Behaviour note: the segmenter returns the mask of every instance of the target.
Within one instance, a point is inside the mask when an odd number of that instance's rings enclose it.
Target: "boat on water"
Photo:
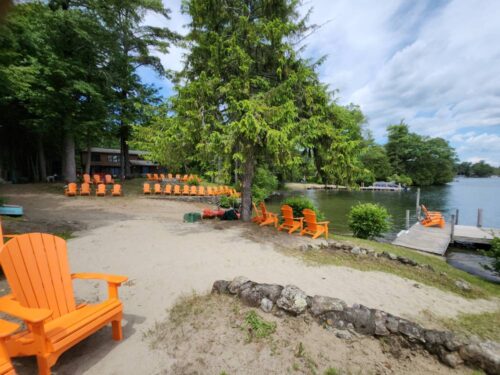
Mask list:
[[[364,187],[364,186],[360,188],[361,190],[376,191],[402,191],[404,192],[409,191],[409,188],[400,184],[395,183],[394,181],[390,182],[382,181],[378,181],[372,184],[372,186]]]
[[[22,216],[23,214],[23,208],[22,206],[14,205],[0,205],[0,215],[13,216]]]

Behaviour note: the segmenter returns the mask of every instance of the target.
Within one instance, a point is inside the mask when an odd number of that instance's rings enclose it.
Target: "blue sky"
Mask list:
[[[492,164],[500,166],[500,0],[312,0],[304,2],[302,13],[313,7],[310,22],[323,26],[305,41],[304,57],[315,59],[327,55],[327,60],[319,70],[321,79],[339,92],[338,101],[342,104],[354,103],[359,105],[368,119],[366,127],[372,131],[377,141],[384,143],[387,125],[404,121],[409,124],[412,131],[426,135],[444,137],[455,147],[461,160],[476,161],[483,159]],[[164,1],[165,5],[172,10],[171,20],[167,21],[152,15],[148,16],[146,22],[169,27],[183,34],[189,18],[180,14],[180,0]],[[172,93],[171,84],[146,68],[139,71],[144,81],[159,86],[166,97]],[[174,47],[168,55],[161,56],[165,67],[172,69],[181,69],[183,51]]]

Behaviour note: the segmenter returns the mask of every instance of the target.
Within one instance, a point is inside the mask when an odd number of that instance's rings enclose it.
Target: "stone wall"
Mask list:
[[[336,298],[316,295],[311,297],[294,285],[262,284],[254,282],[240,275],[232,281],[220,280],[215,281],[212,288],[212,293],[230,294],[237,296],[247,305],[260,308],[267,313],[273,313],[278,316],[285,314],[299,315],[310,314],[317,322],[325,327],[334,331],[337,337],[349,340],[354,335],[360,334],[378,337],[393,337],[403,341],[411,347],[420,347],[438,357],[440,361],[451,367],[456,367],[464,363],[468,365],[480,368],[489,374],[500,374],[500,344],[489,341],[480,341],[476,339],[468,339],[448,331],[442,331],[426,329],[418,324],[382,311],[357,304],[349,306],[342,300]]]

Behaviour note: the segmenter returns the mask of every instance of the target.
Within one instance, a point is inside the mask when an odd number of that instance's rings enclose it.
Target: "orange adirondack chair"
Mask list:
[[[75,183],[69,183],[67,187],[64,192],[66,196],[76,196],[77,194],[77,184]]]
[[[118,297],[118,288],[128,277],[95,273],[84,273],[70,274],[67,254],[66,241],[53,235],[38,233],[30,233],[17,236],[2,247],[0,251],[0,261],[12,293],[0,298],[0,311],[24,320],[27,324],[27,330],[5,339],[6,350],[11,357],[24,356],[36,356],[40,375],[50,375],[50,369],[56,362],[59,356],[68,349],[108,324],[112,323],[112,336],[115,341],[123,339],[121,323],[123,306]],[[108,299],[98,304],[76,305],[72,285],[72,279],[95,279],[108,281]]]
[[[199,186],[198,193],[199,196],[205,196],[206,194],[204,186]]]
[[[197,190],[197,186],[193,185],[192,187],[191,185],[190,191],[190,195],[192,196],[196,196],[198,194]]]
[[[206,195],[209,196],[213,196],[214,194],[213,189],[212,191],[212,187],[207,187],[206,190]]]
[[[144,183],[143,188],[143,193],[146,194],[151,194],[151,187],[149,183]]]
[[[0,375],[15,375],[17,374],[13,367],[8,353],[5,344],[5,340],[17,330],[19,329],[19,325],[14,323],[3,320],[0,319]]]
[[[152,181],[153,179],[152,174],[150,173],[146,173],[146,177],[148,181]]]
[[[260,221],[259,225],[262,226],[269,225],[273,224],[276,228],[278,225],[278,215],[274,213],[267,211],[266,207],[264,202],[260,202],[260,211],[262,214],[262,221]]]
[[[113,190],[111,191],[111,195],[114,196],[122,196],[122,188],[120,184],[114,184],[113,186]]]
[[[299,229],[302,230],[303,228],[303,217],[297,217],[297,218],[293,216],[293,208],[288,205],[282,205],[281,210],[284,221],[278,228],[279,232],[283,229],[288,230],[289,235],[290,234]]]
[[[182,181],[185,182],[188,180],[188,175],[186,174],[182,177]]]
[[[81,184],[80,189],[80,195],[83,196],[90,196],[90,186],[89,184],[84,182],[84,183]]]
[[[105,177],[105,184],[114,184],[114,180],[110,174],[106,174]]]
[[[168,184],[165,186],[164,193],[164,194],[169,195],[173,194],[172,193],[172,185]]]
[[[165,174],[160,174],[160,180],[163,181],[166,179]]]
[[[422,210],[425,216],[424,219],[421,220],[421,224],[426,227],[437,226],[441,228],[445,228],[445,220],[441,212],[435,211],[428,211],[426,207],[423,205],[421,205]]]
[[[97,196],[105,196],[106,194],[106,185],[104,184],[100,184],[97,186],[96,195]]]
[[[154,194],[162,194],[162,190],[161,185],[160,183],[155,183],[154,186]]]
[[[167,177],[169,180],[173,179],[173,177],[171,173],[169,173],[168,172]]]
[[[180,180],[181,178],[180,174],[176,174],[175,177],[176,180]]]
[[[183,186],[182,195],[189,195],[190,191],[189,186],[187,185],[185,185]]]
[[[313,210],[309,209],[304,209],[302,212],[304,215],[305,228],[302,229],[300,233],[301,236],[305,234],[311,235],[314,240],[323,234],[327,240],[328,238],[328,227],[329,221],[325,221],[319,222],[316,221],[316,214]]]
[[[84,183],[91,184],[91,178],[89,174],[83,174],[83,181]]]
[[[157,174],[153,174],[153,180],[156,181],[160,181],[159,175]]]
[[[97,185],[102,183],[100,175],[96,174],[93,175],[94,184],[96,184]]]
[[[179,185],[175,185],[174,188],[174,195],[181,195],[180,185],[179,187]]]

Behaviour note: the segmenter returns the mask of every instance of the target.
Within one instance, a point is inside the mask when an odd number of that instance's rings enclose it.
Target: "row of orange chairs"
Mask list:
[[[166,184],[163,189],[160,183],[155,183],[152,191],[150,183],[144,183],[143,189],[143,193],[147,195],[150,194],[160,195],[161,194],[169,195],[202,196],[210,196],[225,195],[239,197],[240,193],[233,189],[226,186],[211,187],[199,186],[194,186],[184,185],[181,191],[181,185],[176,185]]]
[[[74,196],[78,195],[85,196],[91,196],[91,191],[90,184],[85,182],[81,184],[80,189],[78,189],[76,183],[69,183],[64,192],[65,196]],[[104,196],[107,194],[107,190],[106,185],[101,183],[97,185],[95,192],[95,196]],[[112,196],[122,196],[122,188],[120,184],[114,184],[110,192]]]
[[[186,174],[182,176],[179,174],[174,175],[170,173],[166,174],[152,174],[148,173],[147,172],[146,177],[148,181],[157,181],[161,182],[162,181],[175,179],[178,181],[185,182],[189,180],[196,180],[201,183],[201,179],[199,176],[191,174],[189,175]]]
[[[310,209],[305,209],[302,211],[303,217],[294,217],[293,208],[288,205],[283,205],[281,209],[283,221],[280,226],[278,215],[267,210],[264,202],[260,202],[260,209],[253,203],[255,215],[251,220],[261,226],[270,225],[274,225],[279,231],[286,230],[291,234],[299,229],[301,236],[305,234],[310,235],[315,239],[322,235],[328,240],[328,227],[329,221],[318,222],[316,218],[316,213]]]
[[[0,312],[24,322],[23,326],[0,319],[0,375],[17,375],[11,361],[11,357],[36,356],[39,375],[50,375],[52,367],[64,352],[103,327],[110,324],[113,339],[118,341],[123,339],[121,322],[123,314],[123,305],[118,296],[118,287],[129,278],[125,276],[97,273],[70,273],[67,252],[66,241],[54,235],[39,233],[30,233],[19,235],[3,235],[0,221],[0,262],[10,288],[10,293],[0,297]],[[101,280],[108,283],[108,298],[99,303],[77,303],[72,286],[72,279]],[[10,239],[4,244],[3,237]],[[96,340],[93,345],[99,345]]]
[[[104,177],[104,181],[102,180],[100,175],[98,174],[94,174],[91,180],[91,176],[88,174],[84,174],[83,177],[83,183],[91,184],[92,183],[96,185],[103,184],[101,183],[110,184],[114,184],[114,180],[110,174],[106,174]]]

